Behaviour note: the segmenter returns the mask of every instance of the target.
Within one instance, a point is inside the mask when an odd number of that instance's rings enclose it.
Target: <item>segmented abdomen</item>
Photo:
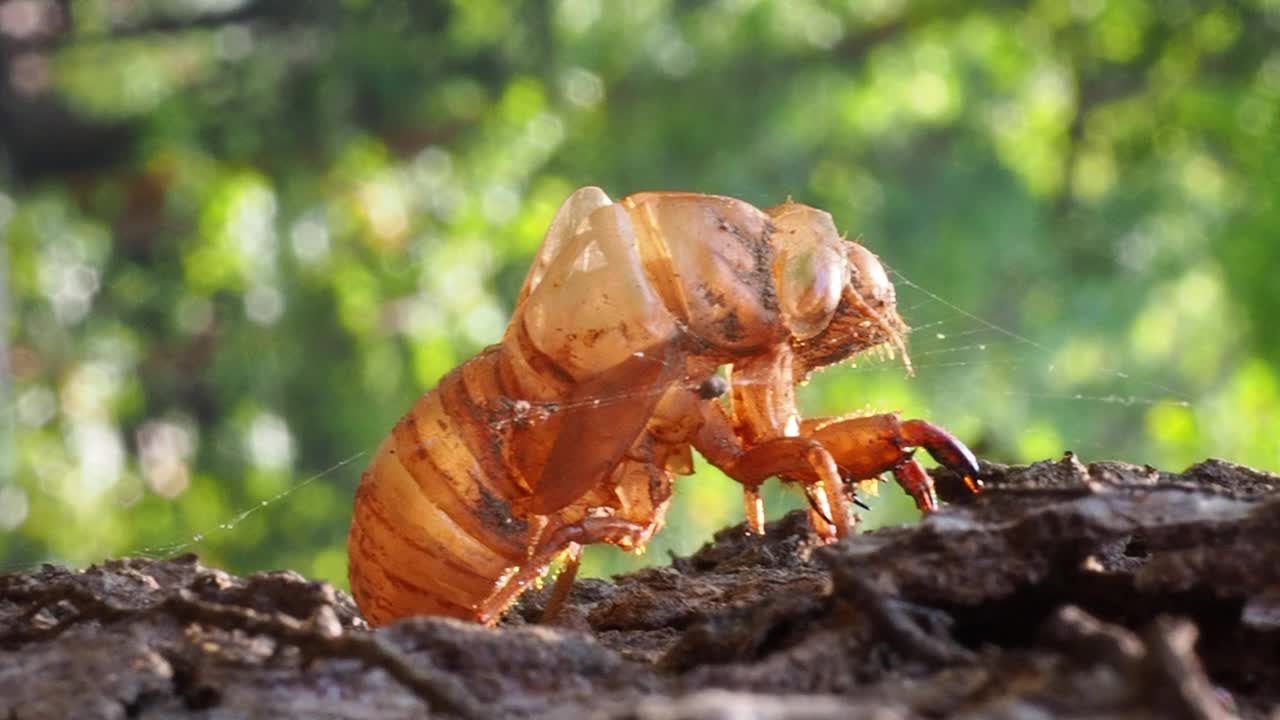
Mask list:
[[[505,465],[501,446],[507,433],[497,430],[487,406],[500,396],[496,372],[501,351],[494,347],[447,374],[435,389],[421,397],[377,450],[358,488],[348,543],[350,589],[367,620],[375,626],[415,614],[444,615],[475,620],[501,609],[483,606],[511,570],[523,564],[531,532],[527,523],[511,514],[510,499],[527,494]]]

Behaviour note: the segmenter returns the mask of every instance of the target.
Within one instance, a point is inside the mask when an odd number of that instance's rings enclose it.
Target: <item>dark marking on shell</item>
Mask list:
[[[735,312],[729,312],[716,323],[718,329],[728,341],[735,342],[741,339],[743,335],[743,329],[740,320]]]
[[[475,508],[477,515],[486,525],[507,536],[522,536],[528,533],[529,527],[526,520],[516,517],[512,512],[510,504],[493,493],[484,482],[477,481],[473,484],[479,490],[481,502]]]

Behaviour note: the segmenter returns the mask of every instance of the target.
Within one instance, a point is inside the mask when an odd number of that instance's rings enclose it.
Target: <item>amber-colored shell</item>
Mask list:
[[[725,469],[751,444],[779,437],[796,422],[791,385],[816,365],[836,360],[896,335],[891,293],[875,310],[878,325],[850,315],[849,299],[862,297],[831,283],[856,282],[858,258],[836,234],[828,214],[791,203],[765,213],[737,199],[682,193],[643,193],[613,203],[597,188],[583,188],[565,201],[535,259],[502,341],[449,373],[400,420],[377,450],[357,490],[348,546],[351,590],[365,617],[375,626],[418,613],[492,622],[563,548],[575,543],[608,542],[631,548],[642,546],[662,524],[674,474],[691,471],[691,444]],[[721,364],[735,367],[732,422],[704,384]],[[868,299],[881,289],[865,286]]]

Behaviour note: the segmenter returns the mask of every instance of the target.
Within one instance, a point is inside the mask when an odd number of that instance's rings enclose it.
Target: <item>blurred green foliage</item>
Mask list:
[[[812,414],[896,409],[942,423],[994,461],[1035,461],[1072,449],[1087,459],[1115,458],[1176,469],[1210,455],[1276,469],[1280,338],[1270,326],[1280,301],[1280,125],[1280,3],[1135,0],[966,4],[924,1],[492,2],[169,0],[0,0],[0,59],[6,72],[0,128],[9,170],[0,181],[0,331],[0,569],[48,559],[79,563],[127,553],[193,550],[235,571],[287,567],[345,585],[345,538],[352,492],[371,450],[418,394],[500,335],[527,265],[558,203],[577,186],[596,183],[616,197],[650,188],[730,194],[766,207],[789,196],[825,209],[895,269],[918,375],[908,380],[897,362],[869,361],[824,372],[802,392]],[[679,484],[679,498],[651,555],[690,550],[743,512],[733,484],[705,470]],[[901,522],[913,515],[903,497],[886,486],[870,522]],[[587,560],[596,573],[644,562],[599,548]],[[76,123],[34,122],[27,104]],[[768,498],[775,513],[797,501],[776,489]]]

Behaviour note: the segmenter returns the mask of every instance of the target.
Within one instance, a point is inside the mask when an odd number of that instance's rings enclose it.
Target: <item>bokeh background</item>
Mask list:
[[[1277,386],[1280,234],[1280,1],[1052,0],[979,4],[893,0],[554,2],[361,0],[0,0],[0,570],[51,560],[80,564],[122,554],[192,551],[235,572],[286,567],[345,586],[345,539],[351,495],[370,451],[420,392],[501,333],[525,270],[557,205],[577,186],[596,183],[616,197],[647,188],[727,193],[767,207],[789,196],[824,208],[895,270],[918,376],[907,379],[899,363],[873,359],[825,372],[802,391],[811,413],[897,409],[944,424],[993,461],[1036,461],[1073,449],[1086,460],[1114,458],[1176,470],[1211,455],[1275,470],[1280,464]],[[706,470],[681,482],[668,527],[645,559],[595,548],[587,568],[602,574],[689,550],[741,515],[739,492]],[[911,521],[915,511],[886,486],[867,524]],[[776,488],[768,498],[775,514],[796,500]]]

